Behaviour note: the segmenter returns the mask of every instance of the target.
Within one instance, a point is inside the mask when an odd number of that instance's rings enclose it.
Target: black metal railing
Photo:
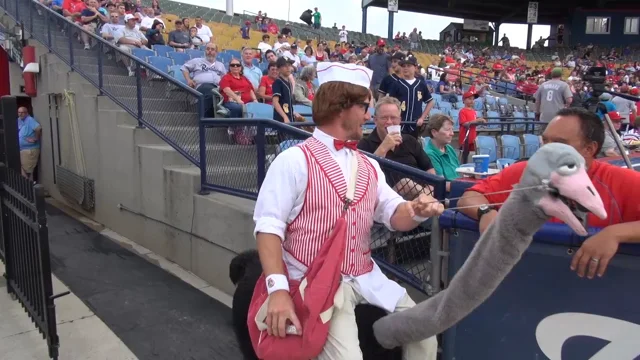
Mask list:
[[[149,63],[144,59],[125,52],[113,44],[69,21],[49,8],[36,1],[26,0],[0,0],[0,4],[16,22],[23,24],[25,31],[56,55],[74,71],[79,74],[98,89],[99,93],[108,97],[136,120],[140,127],[146,127],[194,164],[199,166],[198,131],[198,123],[204,113],[204,102],[202,94],[170,76],[167,69],[160,69]],[[85,49],[82,43],[77,40],[79,35],[86,35],[91,45],[90,49]]]
[[[16,298],[21,304],[47,342],[50,359],[58,359],[59,341],[56,324],[55,299],[68,293],[53,295],[47,223],[45,209],[45,191],[43,185],[36,185],[16,171],[0,162],[0,190],[4,254],[5,258],[5,275],[7,282],[7,291]]]

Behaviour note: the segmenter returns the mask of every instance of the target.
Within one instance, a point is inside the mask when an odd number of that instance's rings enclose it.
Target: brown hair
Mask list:
[[[427,134],[428,132],[429,137],[433,137],[432,132],[433,130],[438,131],[443,127],[445,123],[449,122],[453,125],[454,123],[452,119],[448,116],[443,114],[437,114],[430,116],[427,129]]]
[[[352,106],[360,104],[370,99],[370,92],[367,88],[349,83],[337,81],[331,81],[321,85],[315,95],[312,107],[314,122],[320,126],[329,124],[342,111],[351,108]],[[368,111],[368,109],[363,109],[363,111]]]

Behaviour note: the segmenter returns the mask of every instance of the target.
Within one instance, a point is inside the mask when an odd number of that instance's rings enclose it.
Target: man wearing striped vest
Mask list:
[[[392,231],[410,231],[428,218],[442,213],[444,207],[425,194],[412,201],[406,201],[389,187],[378,162],[357,152],[356,143],[362,136],[362,125],[369,120],[371,70],[352,64],[319,63],[317,69],[318,78],[321,84],[314,99],[313,114],[317,127],[310,138],[302,144],[282,152],[270,166],[259,193],[254,212],[255,234],[266,283],[268,294],[268,309],[265,322],[269,336],[286,337],[291,327],[301,335],[305,332],[295,312],[289,286],[291,281],[302,279],[313,264],[323,244],[331,235],[337,220],[344,215],[347,224],[345,249],[340,268],[342,279],[338,289],[319,301],[333,300],[341,307],[334,307],[330,319],[328,336],[318,360],[362,360],[354,311],[356,304],[368,303],[392,312],[402,311],[415,305],[404,288],[387,278],[371,258],[370,233],[374,221],[383,224]],[[431,338],[420,342],[406,345],[404,349],[404,360],[436,360],[437,339]],[[344,200],[348,193],[354,193],[347,209]],[[350,187],[355,183],[355,191],[346,191]]]

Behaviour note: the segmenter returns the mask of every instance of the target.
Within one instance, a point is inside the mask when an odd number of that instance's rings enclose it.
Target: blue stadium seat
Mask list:
[[[474,100],[474,108],[476,111],[480,111],[484,110],[484,104],[485,100],[482,98],[478,98]]]
[[[181,70],[181,66],[179,65],[172,65],[174,66],[170,66],[168,73],[175,79],[184,84],[187,85],[187,82]]]
[[[289,139],[291,140],[286,140],[280,143],[279,146],[278,153],[279,153],[293,146],[295,146],[305,141],[303,140],[299,140]]]
[[[512,159],[506,158],[501,158],[496,160],[496,164],[498,169],[501,170],[515,163],[517,161]]]
[[[515,96],[517,93],[517,88],[515,83],[507,83],[507,95],[511,96]]]
[[[482,110],[476,110],[476,118],[482,118],[484,115]]]
[[[231,57],[232,58],[241,59],[241,55],[240,51],[236,50],[225,50],[225,53]]]
[[[476,137],[475,144],[477,153],[484,155],[489,155],[489,163],[495,163],[497,159],[497,151],[498,147],[495,137],[489,136],[480,135]]]
[[[154,45],[153,44],[152,49],[156,52],[157,56],[162,56],[166,57],[168,52],[173,52],[175,51],[173,47],[166,45]]]
[[[188,61],[190,60],[190,58],[189,54],[185,53],[175,52],[169,52],[167,56],[173,60],[175,65],[182,65]]]
[[[147,56],[147,61],[149,64],[154,66],[160,70],[166,73],[168,73],[169,69],[173,64],[173,60],[169,58],[165,57],[155,56]]]
[[[430,143],[431,138],[429,137],[422,137],[423,149],[426,154],[428,148],[428,144]]]
[[[524,146],[524,158],[529,158],[540,148],[541,144],[540,138],[538,135],[530,134],[523,134]]]
[[[486,127],[489,129],[500,129],[500,121],[499,117],[500,117],[499,113],[496,111],[488,111],[487,114],[488,121],[489,125]]]
[[[312,113],[312,109],[310,106],[302,105],[294,105],[294,112],[296,112],[301,115],[305,117],[311,117]]]
[[[156,55],[154,51],[153,50],[145,49],[132,49],[131,52],[133,56],[138,58],[142,61],[145,62],[145,60],[149,57],[155,56]]]
[[[432,108],[430,112],[430,115],[442,114],[444,112],[441,110],[436,108]]]
[[[524,113],[523,113],[519,111],[514,111],[513,116],[515,118],[517,118],[513,121],[517,122],[521,122],[526,121]],[[521,131],[525,129],[525,125],[521,124],[519,125],[515,125],[514,124],[513,129],[517,131]]]
[[[226,66],[232,58],[232,56],[224,52],[217,54],[217,60],[221,62]]]
[[[459,129],[459,116],[460,110],[458,109],[451,109],[449,113],[449,115],[452,119],[454,123],[454,131],[458,131]]]
[[[519,160],[521,156],[521,146],[519,137],[512,135],[500,135],[502,159],[503,158],[511,159],[515,160]]]
[[[246,108],[247,114],[243,117],[249,117],[246,115],[251,114],[252,118],[263,119],[273,119],[273,107],[272,105],[256,102],[253,102],[246,104]]]
[[[452,108],[452,104],[449,102],[441,102],[440,104],[439,102],[439,107],[444,113],[448,113]]]
[[[461,109],[464,108],[464,104],[461,100],[459,103],[458,101],[455,105],[456,110],[457,109]]]
[[[188,50],[187,49],[185,53],[187,53],[190,57],[191,59],[196,58],[202,58],[205,56],[203,51],[199,50],[191,49]]]
[[[496,103],[496,98],[492,96],[486,96],[485,99],[485,103],[490,106],[494,106]]]
[[[432,97],[435,101],[439,103],[442,99],[441,94],[437,94],[436,93],[432,94]]]

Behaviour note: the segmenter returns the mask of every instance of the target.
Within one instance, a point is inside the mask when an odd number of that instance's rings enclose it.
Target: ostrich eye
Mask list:
[[[578,168],[577,164],[573,163],[568,163],[558,167],[558,173],[560,173],[562,175],[570,175],[575,173],[578,169]]]

